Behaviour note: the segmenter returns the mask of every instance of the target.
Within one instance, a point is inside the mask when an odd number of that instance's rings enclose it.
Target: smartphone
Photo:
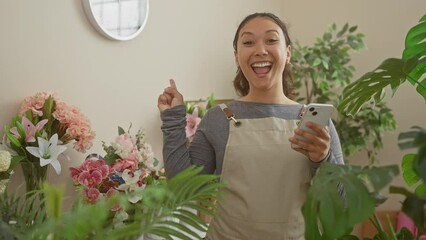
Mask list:
[[[307,122],[312,122],[320,126],[321,127],[325,127],[328,123],[330,118],[331,118],[334,111],[334,106],[330,104],[309,103],[305,108],[305,109],[302,114],[300,122],[298,124],[298,128],[308,132],[312,134],[316,133],[311,129],[305,126]],[[303,141],[303,137],[299,136],[300,135],[295,135],[295,138],[302,139]],[[295,148],[299,148],[299,146],[295,144],[292,143],[292,147]]]

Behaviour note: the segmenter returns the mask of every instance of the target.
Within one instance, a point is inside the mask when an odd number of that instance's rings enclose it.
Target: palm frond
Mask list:
[[[197,210],[202,211],[208,215],[212,216],[217,206],[211,203],[210,199],[216,199],[219,193],[219,190],[224,184],[217,182],[218,176],[212,175],[199,175],[201,168],[192,167],[177,175],[167,182],[166,188],[170,191],[165,200],[161,205],[160,211],[154,211],[152,215],[158,218],[147,219],[146,224],[152,225],[152,233],[163,237],[168,236],[172,236],[185,239],[191,236],[196,238],[200,237],[198,232],[194,231],[193,228],[204,233],[207,229],[207,225],[197,214]],[[175,219],[179,220],[179,224],[169,220],[168,215]]]
[[[5,236],[8,235],[12,235],[18,239],[27,232],[32,230],[46,221],[46,211],[44,201],[45,200],[39,196],[43,196],[42,190],[28,193],[21,196],[17,196],[14,194],[9,195],[7,191],[0,195],[1,225],[2,230],[0,234],[0,239],[10,239]]]

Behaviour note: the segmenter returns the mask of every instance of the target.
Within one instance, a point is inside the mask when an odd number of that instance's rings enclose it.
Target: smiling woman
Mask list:
[[[146,23],[148,16],[149,5],[148,0],[83,0],[83,6],[87,16],[92,25],[103,35],[108,38],[114,40],[129,40],[135,38],[143,29]]]

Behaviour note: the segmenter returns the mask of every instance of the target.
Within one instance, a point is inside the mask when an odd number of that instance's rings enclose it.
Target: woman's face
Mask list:
[[[238,34],[237,49],[235,53],[235,59],[237,64],[249,82],[250,88],[250,92],[257,91],[263,92],[273,90],[282,93],[282,75],[286,64],[290,59],[291,52],[290,46],[286,47],[286,43],[283,31],[275,22],[265,17],[257,17],[247,22],[240,30]]]

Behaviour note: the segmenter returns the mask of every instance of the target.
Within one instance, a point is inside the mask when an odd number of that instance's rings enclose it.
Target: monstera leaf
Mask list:
[[[386,185],[397,175],[399,171],[396,165],[363,169],[358,166],[338,165],[327,163],[323,163],[314,177],[313,182],[308,193],[308,197],[303,207],[303,212],[305,220],[306,231],[305,236],[306,239],[335,239],[349,233],[354,225],[368,218],[374,213],[375,205],[375,199],[370,192],[377,192]]]
[[[419,127],[413,127],[411,131],[401,133],[399,136],[399,147],[403,150],[413,148],[418,148],[418,154],[409,154],[405,155],[402,163],[404,179],[409,186],[416,184],[419,177],[423,180],[423,185],[426,181],[426,129]],[[425,186],[419,186],[420,187],[416,192],[420,195],[426,195],[425,190]]]
[[[405,42],[405,49],[401,59],[393,58],[386,59],[382,64],[374,70],[365,74],[358,80],[350,84],[344,89],[342,99],[338,107],[340,112],[345,112],[349,115],[355,115],[365,103],[372,101],[379,102],[383,99],[386,87],[390,86],[394,94],[398,87],[407,80],[416,87],[417,92],[426,100],[426,77],[424,77],[426,70],[426,14],[420,20],[419,24],[411,28],[407,34]]]

